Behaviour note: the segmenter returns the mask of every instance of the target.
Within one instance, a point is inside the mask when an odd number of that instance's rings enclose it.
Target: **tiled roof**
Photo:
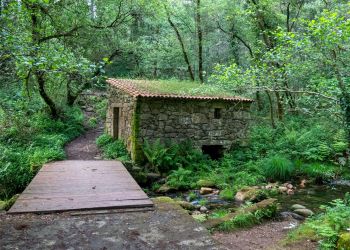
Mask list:
[[[134,97],[159,98],[183,99],[204,100],[218,100],[233,101],[238,102],[236,101],[247,102],[253,102],[253,100],[251,99],[235,96],[229,96],[225,97],[219,96],[207,96],[187,95],[171,94],[155,93],[144,90],[137,86],[133,80],[119,79],[110,78],[106,80],[110,85],[122,90],[130,95]]]

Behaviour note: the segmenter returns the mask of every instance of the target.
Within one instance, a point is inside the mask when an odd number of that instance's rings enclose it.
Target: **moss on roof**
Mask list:
[[[197,82],[184,81],[168,80],[156,80],[158,81],[152,80],[132,80],[137,86],[141,90],[157,94],[174,94],[179,95],[202,96],[206,96],[227,97],[231,97],[235,95],[226,91],[221,87],[216,85],[210,84],[201,84]]]

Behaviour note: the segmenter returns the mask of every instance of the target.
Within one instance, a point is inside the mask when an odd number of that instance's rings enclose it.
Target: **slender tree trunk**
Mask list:
[[[267,90],[266,93],[267,94],[270,106],[270,116],[272,128],[276,129],[274,128],[276,128],[275,119],[274,121],[274,116],[273,103],[272,98],[269,92]]]
[[[39,93],[42,98],[48,106],[50,110],[51,114],[54,119],[57,119],[58,117],[58,112],[55,104],[52,99],[48,96],[45,90],[45,82],[44,73],[37,70],[34,73],[37,78],[39,89]]]
[[[181,46],[183,56],[185,61],[187,65],[187,69],[191,80],[193,81],[195,80],[193,72],[192,67],[189,60],[188,54],[185,47],[182,37],[178,29],[174,23],[172,21],[170,17],[169,13],[167,13],[168,17],[168,21],[171,26],[174,30],[176,34],[178,40]]]
[[[278,91],[275,92],[277,104],[277,110],[278,112],[277,111],[279,121],[282,121],[284,116],[284,111],[282,97]]]
[[[201,7],[200,3],[201,4],[200,0],[197,0],[196,11],[196,24],[197,28],[198,44],[198,76],[201,83],[205,82],[204,81],[203,70],[203,37],[201,23],[201,15],[200,11]]]

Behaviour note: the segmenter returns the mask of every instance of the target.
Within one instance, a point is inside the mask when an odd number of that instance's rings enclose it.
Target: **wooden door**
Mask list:
[[[117,139],[119,139],[119,124],[120,108],[118,107],[114,107],[113,110],[113,137]]]

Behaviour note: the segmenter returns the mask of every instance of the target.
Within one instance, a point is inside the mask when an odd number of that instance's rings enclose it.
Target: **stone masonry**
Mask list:
[[[251,100],[247,99],[230,99],[224,98],[176,96],[172,95],[141,94],[133,90],[125,89],[123,85],[114,86],[111,84],[109,92],[109,98],[106,125],[106,129],[107,133],[124,141],[134,160],[136,151],[140,149],[145,139],[151,142],[159,139],[162,141],[170,140],[175,142],[179,142],[190,139],[193,145],[200,149],[203,146],[220,146],[224,149],[229,149],[232,145],[237,144],[245,140],[250,119],[250,108]],[[118,116],[118,126],[113,126],[116,107],[119,111]],[[117,127],[119,131],[113,131]]]

